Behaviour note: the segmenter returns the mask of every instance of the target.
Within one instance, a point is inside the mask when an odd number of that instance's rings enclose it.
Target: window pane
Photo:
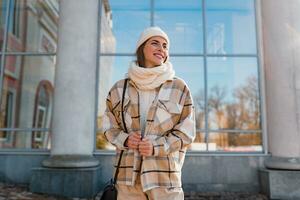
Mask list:
[[[174,0],[171,2],[168,0],[161,0],[155,1],[154,20],[154,24],[160,27],[165,30],[169,37],[171,45],[170,50],[171,53],[185,53],[183,54],[192,53],[196,53],[198,54],[203,53],[203,35],[202,12],[202,0],[187,0],[183,1],[179,0]]]
[[[255,15],[254,4],[253,0],[227,0],[225,1],[213,0],[206,1],[207,25],[207,52],[211,54],[256,54],[256,43],[255,20]]]
[[[34,0],[27,1],[25,0],[12,0],[11,2],[9,19],[8,40],[7,51],[28,52],[47,52],[51,53],[56,52],[57,42],[57,37],[59,4],[57,0],[42,1]]]
[[[205,140],[205,134],[206,133],[202,132],[197,131],[195,140],[194,141],[189,147],[188,150],[197,151],[205,151],[207,150],[207,146]]]
[[[172,62],[175,72],[176,72],[175,75],[183,79],[187,84],[191,91],[192,96],[195,104],[196,126],[197,129],[204,129],[204,95],[204,77],[203,58],[201,57],[173,57],[169,60]]]
[[[125,78],[125,74],[126,74],[128,70],[129,64],[134,58],[133,57],[125,56],[118,57],[112,56],[101,56],[100,59],[100,64],[98,88],[98,107],[97,124],[98,130],[97,134],[96,143],[98,149],[110,149],[113,147],[105,141],[104,137],[103,132],[101,129],[103,123],[102,122],[102,118],[105,111],[106,105],[106,98],[111,87],[119,80]]]
[[[116,148],[106,140],[102,130],[98,130],[97,132],[96,143],[96,149],[101,150],[115,150]]]
[[[0,149],[18,148],[27,149],[32,149],[30,148],[39,149],[50,149],[50,142],[51,144],[50,138],[50,134],[49,132],[29,131],[0,131],[0,136],[2,132],[6,132],[7,136],[5,139],[4,139],[0,137]]]
[[[55,57],[45,56],[7,56],[6,61],[2,93],[1,110],[0,116],[1,118],[1,128],[49,128],[51,123],[54,83]]]
[[[6,14],[8,9],[8,0],[1,0],[0,3],[0,50],[2,50],[3,41],[4,37],[5,25],[6,21],[5,23]]]
[[[208,66],[208,88],[209,124],[209,129],[230,129],[253,130],[257,130],[261,129],[260,114],[260,103],[258,87],[258,81],[257,62],[256,58],[229,58],[226,57],[222,58],[208,58],[207,62]]]
[[[240,132],[222,132],[214,133],[216,132],[213,132],[209,133],[209,145],[211,145],[211,151],[216,151],[237,152],[261,152],[263,151],[262,142],[261,132],[242,133]]]
[[[140,34],[146,27],[150,26],[150,0],[132,0],[124,1],[114,0],[105,1],[102,7],[101,34],[101,53],[134,53],[135,49],[136,43]],[[114,47],[110,47],[111,44]]]
[[[105,56],[101,56],[100,59],[99,81],[98,84],[98,121],[100,116],[104,114],[105,108],[106,106],[105,101],[109,91],[112,86],[119,80],[125,78],[125,76],[128,70],[129,64],[133,58],[131,57],[125,57]]]

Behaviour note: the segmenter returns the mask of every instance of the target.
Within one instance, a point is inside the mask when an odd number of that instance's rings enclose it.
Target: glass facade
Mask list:
[[[202,2],[198,0],[176,1],[171,2],[167,0],[157,0],[159,1],[154,1],[153,20],[152,24],[160,27],[167,32],[170,39],[171,46],[170,53],[183,54],[198,54],[203,53],[203,11]]]
[[[261,100],[259,77],[260,66],[258,60],[255,0],[172,0],[98,0],[101,4],[99,12],[99,61],[97,79],[97,111],[96,150],[115,149],[103,139],[103,133],[101,129],[106,97],[109,90],[116,81],[125,77],[129,64],[135,57],[135,45],[140,33],[148,26],[159,26],[169,34],[171,43],[170,50],[170,59],[178,76],[186,81],[192,93],[195,106],[195,110],[197,134],[195,142],[188,148],[192,151],[209,152],[263,152]],[[0,101],[0,149],[49,149],[51,142],[51,129],[56,59],[57,37],[59,13],[59,0],[0,0]]]
[[[170,59],[176,71],[176,76],[183,78],[187,83],[191,90],[195,106],[197,133],[196,140],[190,147],[190,151],[211,152],[263,152],[260,91],[259,80],[259,72],[256,31],[255,0],[189,0],[183,1],[175,0],[171,3],[167,0],[148,0],[140,1],[130,0],[126,1],[108,0],[102,0],[101,28],[109,28],[109,35],[101,30],[101,44],[99,74],[99,93],[97,145],[97,149],[112,149],[113,147],[105,142],[101,128],[101,117],[104,111],[105,98],[110,87],[118,80],[125,77],[130,61],[135,58],[135,45],[140,33],[148,26],[159,26],[166,31],[170,38]],[[115,46],[108,51],[106,45],[113,40]],[[104,84],[101,79],[103,75]]]
[[[254,0],[230,0],[226,1],[212,0],[206,0],[206,36],[206,50],[208,54],[256,54],[256,36],[255,17]]]
[[[0,100],[0,149],[49,149],[51,141],[50,137],[51,133],[50,128],[52,112],[54,84],[54,76],[56,60],[57,33],[58,23],[58,1],[54,0],[41,1],[35,0],[2,0],[0,4],[1,27],[0,31],[1,49],[1,53]]]

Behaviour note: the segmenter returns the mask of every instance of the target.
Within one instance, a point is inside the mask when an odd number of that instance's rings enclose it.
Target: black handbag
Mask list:
[[[119,172],[119,166],[120,168],[121,159],[124,151],[123,149],[120,153],[120,156],[118,162],[117,168],[113,179],[111,179],[107,186],[105,186],[104,190],[103,188],[103,192],[101,197],[100,200],[117,200],[117,196],[118,192],[116,186],[117,177]],[[123,123],[124,130],[126,133],[128,132],[126,126],[124,118],[123,108],[125,93],[126,88],[127,84],[127,79],[125,79],[123,90],[121,106],[122,121]]]

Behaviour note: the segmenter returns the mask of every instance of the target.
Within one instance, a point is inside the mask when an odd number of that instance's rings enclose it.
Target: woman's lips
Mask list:
[[[155,53],[154,56],[160,59],[164,59],[164,56],[161,54],[159,54]]]

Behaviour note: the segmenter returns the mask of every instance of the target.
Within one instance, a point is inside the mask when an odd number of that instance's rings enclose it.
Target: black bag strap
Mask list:
[[[127,87],[127,83],[128,79],[125,79],[124,85],[123,87],[123,91],[121,103],[121,108],[122,120],[125,133],[128,133],[125,121],[123,109],[124,103],[125,92]],[[113,183],[115,185],[117,180],[118,172],[119,174],[119,169],[121,161],[121,160],[124,150],[121,150],[120,155],[118,162],[117,168],[114,176]]]

